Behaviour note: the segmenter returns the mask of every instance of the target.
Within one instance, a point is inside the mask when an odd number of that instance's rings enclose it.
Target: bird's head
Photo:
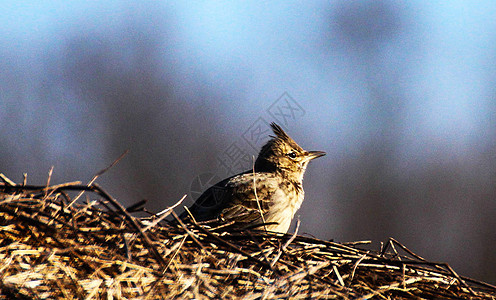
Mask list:
[[[320,151],[307,151],[302,148],[290,137],[285,133],[281,127],[274,123],[271,123],[271,127],[275,135],[263,146],[255,163],[255,171],[275,171],[280,173],[289,179],[293,179],[301,181],[309,161],[318,157],[324,156],[327,153]]]

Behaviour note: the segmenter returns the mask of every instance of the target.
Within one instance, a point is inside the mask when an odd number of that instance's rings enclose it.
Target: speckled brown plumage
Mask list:
[[[254,169],[228,178],[216,184],[205,191],[189,209],[197,221],[203,221],[215,219],[221,222],[227,222],[235,220],[237,224],[249,226],[263,223],[266,230],[284,233],[288,231],[294,214],[300,207],[304,198],[304,192],[302,184],[303,176],[309,161],[326,154],[320,151],[305,151],[276,124],[272,122],[271,126],[275,135],[263,146],[256,160]],[[180,217],[185,218],[189,215],[185,212]]]

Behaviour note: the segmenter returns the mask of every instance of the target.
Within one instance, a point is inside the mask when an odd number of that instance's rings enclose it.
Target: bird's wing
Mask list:
[[[219,183],[211,187],[204,192],[195,202],[189,209],[197,221],[204,221],[214,219],[216,219],[219,214],[222,210],[225,200],[230,192],[230,190],[224,186],[223,182],[219,182]],[[188,212],[183,212],[180,217],[185,219],[188,215]]]
[[[250,171],[228,178],[216,184],[205,191],[189,209],[197,221],[204,221],[218,219],[229,221],[234,220],[241,223],[255,223],[262,222],[261,212],[264,213],[269,208],[270,204],[271,196],[277,188],[277,182],[273,181],[270,175],[264,175],[263,183],[258,182],[258,188],[254,189],[254,180],[260,179],[260,174],[254,174]],[[185,218],[189,215],[185,211],[180,218]]]
[[[263,219],[262,214],[265,214],[270,207],[271,206],[272,196],[278,188],[278,183],[268,175],[264,175],[249,173],[245,173],[228,182],[227,185],[232,192],[229,201],[220,214],[220,217],[227,221],[232,220],[244,223],[254,223],[261,222]],[[264,177],[263,182],[256,180],[261,177]]]
[[[206,221],[208,220],[217,219],[224,208],[228,205],[229,201],[232,197],[234,186],[229,184],[233,179],[243,175],[245,173],[241,173],[225,179],[208,188],[195,202],[192,206],[188,208],[197,221]],[[185,211],[180,216],[181,219],[187,218],[189,214]]]
[[[262,218],[261,217],[260,211],[256,209],[248,208],[242,205],[233,205],[222,210],[222,211],[219,217],[223,220],[228,222],[231,221],[235,221],[238,223],[253,223],[260,222]]]

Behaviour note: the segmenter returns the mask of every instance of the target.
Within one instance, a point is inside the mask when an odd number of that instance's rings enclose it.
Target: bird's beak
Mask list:
[[[307,161],[312,160],[319,157],[326,155],[326,153],[322,151],[309,151],[306,153]]]

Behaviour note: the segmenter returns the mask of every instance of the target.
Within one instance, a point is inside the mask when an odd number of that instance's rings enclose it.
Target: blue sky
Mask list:
[[[390,2],[389,9],[400,18],[399,28],[391,38],[378,42],[364,52],[360,46],[347,43],[333,25],[333,19],[340,10],[347,9],[346,1],[329,4],[323,1],[307,2],[196,2],[180,1],[176,2],[76,1],[69,4],[64,1],[4,1],[0,6],[2,10],[1,47],[6,65],[13,65],[24,78],[26,87],[16,105],[24,108],[24,123],[30,123],[37,111],[46,109],[43,99],[31,93],[47,72],[47,65],[57,73],[61,50],[74,35],[97,37],[101,34],[117,32],[131,20],[128,31],[146,29],[150,35],[166,36],[163,66],[163,77],[172,74],[180,78],[174,89],[184,96],[195,92],[191,85],[203,85],[208,89],[217,89],[233,101],[224,103],[219,122],[230,125],[227,130],[234,134],[242,132],[268,108],[282,93],[287,92],[303,106],[307,113],[294,130],[314,132],[305,142],[320,140],[323,147],[337,154],[352,151],[377,129],[366,117],[367,106],[372,96],[371,83],[390,91],[391,95],[404,101],[401,123],[400,159],[413,160],[436,154],[440,148],[446,148],[456,156],[463,156],[491,141],[495,75],[496,39],[494,34],[496,27],[496,4],[491,1],[468,2],[464,1],[438,2],[417,1],[405,3]],[[51,153],[59,154],[67,151],[69,135],[62,119],[52,124],[53,141],[49,143]],[[78,107],[66,118],[76,121],[84,117],[76,112],[82,109],[78,92],[63,90],[61,94],[70,96],[64,105]],[[125,68],[126,60],[134,57],[124,48],[117,55],[121,60],[117,68]],[[204,105],[212,100],[199,97],[183,97],[193,105]],[[3,88],[2,105],[11,106],[13,97]],[[9,109],[2,109],[0,117],[6,120]],[[174,70],[167,69],[171,59],[177,64]],[[392,77],[395,81],[392,89],[386,85]]]
[[[293,94],[298,98],[331,112],[334,125],[343,126],[343,132],[353,131],[353,119],[360,119],[357,103],[363,95],[360,91],[363,87],[357,74],[342,62],[342,55],[333,53],[331,45],[322,45],[323,32],[326,28],[326,2],[187,2],[152,4],[158,9],[168,13],[176,43],[174,47],[185,72],[200,71],[216,84],[226,88],[243,89],[246,107],[240,109],[254,115],[265,108],[264,101],[271,101],[285,90]],[[418,59],[421,64],[407,79],[412,115],[422,114],[410,122],[420,123],[419,129],[429,136],[450,135],[450,139],[464,144],[470,133],[480,129],[480,122],[486,119],[485,106],[492,96],[487,76],[493,72],[495,15],[496,5],[490,1],[469,2],[464,1],[436,2],[415,1],[402,5],[401,10],[411,21],[402,41],[391,47],[392,54],[400,59]],[[140,14],[140,9],[148,5],[122,1],[91,2],[39,1],[4,1],[2,7],[2,39],[8,44],[3,46],[15,50],[21,59],[26,59],[36,68],[37,58],[64,41],[65,36],[79,30],[90,32],[112,29],[113,25]],[[417,46],[416,52],[402,57],[403,44]],[[318,51],[319,47],[329,47],[331,51],[325,57]],[[329,114],[315,116],[326,119]],[[338,120],[345,115],[348,120]]]

